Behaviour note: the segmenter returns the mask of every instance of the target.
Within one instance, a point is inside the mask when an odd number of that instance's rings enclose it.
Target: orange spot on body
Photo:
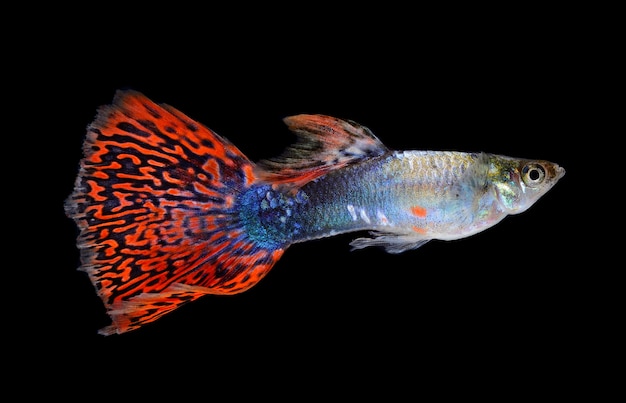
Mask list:
[[[417,233],[422,234],[426,234],[427,232],[428,231],[424,228],[415,226],[412,226],[412,229]]]
[[[419,206],[414,206],[412,207],[411,208],[411,213],[420,218],[425,218],[427,214],[427,210],[423,207]]]

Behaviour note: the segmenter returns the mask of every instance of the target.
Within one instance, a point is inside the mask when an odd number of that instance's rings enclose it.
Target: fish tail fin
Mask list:
[[[65,201],[66,215],[75,221],[79,229],[77,245],[81,252],[81,270],[87,273],[113,322],[99,332],[105,335],[128,332],[159,318],[186,303],[208,294],[234,294],[247,290],[263,278],[281,256],[287,246],[274,242],[260,242],[250,237],[241,218],[241,196],[257,182],[254,164],[230,142],[170,106],[156,104],[136,91],[117,91],[112,104],[99,108],[95,121],[88,126],[81,162],[73,193]]]

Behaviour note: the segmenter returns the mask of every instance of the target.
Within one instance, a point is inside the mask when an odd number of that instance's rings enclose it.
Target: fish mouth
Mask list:
[[[564,168],[560,166],[556,165],[558,166],[555,166],[555,170],[556,178],[557,180],[561,178],[565,175],[566,172]]]

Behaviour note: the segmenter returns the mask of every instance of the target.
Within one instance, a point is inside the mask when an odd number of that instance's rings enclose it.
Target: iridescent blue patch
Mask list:
[[[240,217],[250,239],[269,249],[282,248],[290,244],[293,239],[302,231],[301,211],[308,202],[308,196],[300,190],[294,195],[272,189],[272,185],[261,185],[252,187],[241,196],[240,201],[241,208]]]

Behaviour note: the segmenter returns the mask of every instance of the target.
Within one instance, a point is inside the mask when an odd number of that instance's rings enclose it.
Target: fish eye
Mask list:
[[[546,174],[546,170],[541,164],[537,163],[529,163],[524,166],[522,170],[522,177],[524,184],[530,187],[538,186],[540,184],[544,181]]]

